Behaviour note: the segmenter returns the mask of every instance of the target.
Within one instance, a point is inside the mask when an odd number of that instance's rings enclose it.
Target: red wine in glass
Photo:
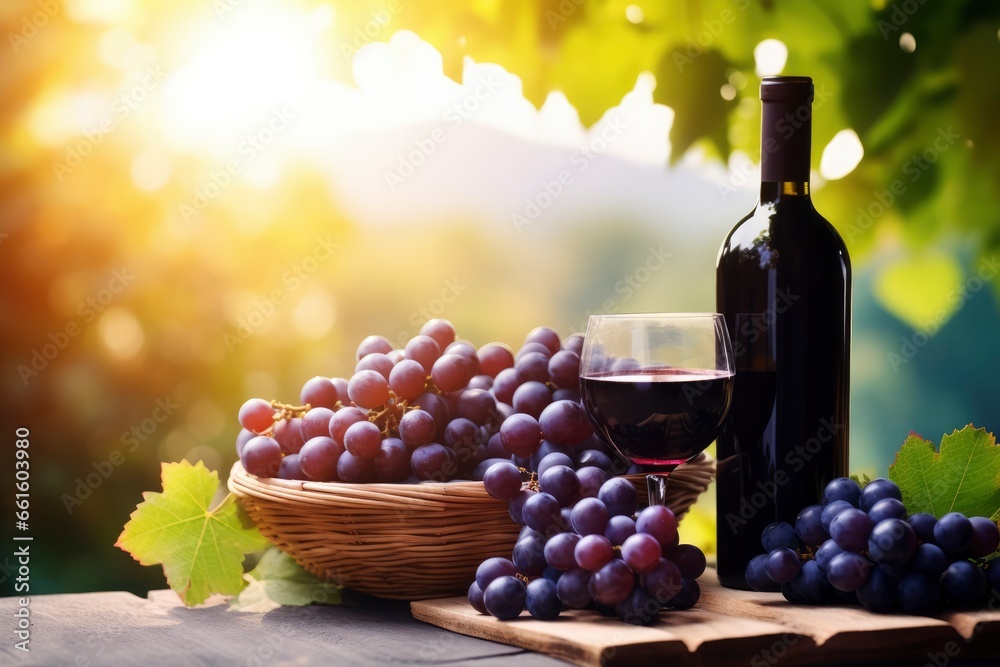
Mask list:
[[[714,440],[728,409],[732,397],[733,375],[727,371],[678,368],[654,368],[619,371],[607,371],[581,377],[581,390],[584,405],[600,435],[633,463],[646,466],[675,467],[687,461],[702,451]]]

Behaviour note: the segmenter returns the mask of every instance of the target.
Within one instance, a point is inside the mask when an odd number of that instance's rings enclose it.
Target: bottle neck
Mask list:
[[[808,200],[810,197],[810,188],[808,180],[794,181],[774,181],[762,180],[760,188],[760,202],[775,202],[784,198],[800,198]]]
[[[761,182],[794,183],[805,183],[809,181],[810,167],[812,101],[810,97],[798,96],[780,99],[769,99],[762,101],[761,166]]]

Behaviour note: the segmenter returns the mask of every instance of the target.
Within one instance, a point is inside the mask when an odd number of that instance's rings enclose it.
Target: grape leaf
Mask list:
[[[895,461],[889,468],[889,479],[900,487],[905,505],[910,513],[928,512],[938,517],[950,512],[960,512],[968,516],[994,516],[1000,509],[1000,449],[992,434],[970,425],[943,436],[939,452],[935,452],[934,444],[912,432],[897,453]]]
[[[275,546],[264,553],[256,568],[244,575],[247,585],[231,603],[230,608],[237,611],[265,613],[281,606],[302,606],[315,603],[320,604],[339,604],[341,600],[340,586],[323,580],[307,572],[288,555]]]
[[[215,507],[210,509],[210,504],[219,487],[218,473],[207,469],[202,462],[192,465],[185,460],[178,463],[163,463],[161,471],[163,492],[146,492],[117,541],[116,546],[129,553],[143,565],[162,564],[169,585],[187,606],[201,604],[212,593],[237,594],[244,585],[242,565],[244,554],[264,547],[268,543],[230,493]]]

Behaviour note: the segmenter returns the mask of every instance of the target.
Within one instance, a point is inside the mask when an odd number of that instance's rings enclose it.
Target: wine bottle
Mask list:
[[[845,244],[833,226],[814,209],[809,190],[813,82],[808,76],[765,77],[761,84],[762,120],[760,197],[754,209],[729,232],[717,260],[717,310],[724,315],[731,335],[736,370],[732,406],[717,441],[718,576],[724,586],[746,589],[745,568],[751,558],[762,552],[761,531],[772,521],[794,522],[798,510],[819,501],[827,481],[848,473],[849,403],[849,363],[851,320],[851,266]]]

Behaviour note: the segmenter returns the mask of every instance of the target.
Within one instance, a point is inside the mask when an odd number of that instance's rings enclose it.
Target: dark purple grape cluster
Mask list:
[[[395,349],[387,338],[370,335],[359,344],[353,376],[346,378],[313,377],[303,385],[298,406],[253,397],[238,410],[241,429],[235,445],[245,470],[257,476],[316,481],[417,483],[421,481],[482,480],[488,466],[501,460],[540,471],[540,459],[559,453],[547,463],[580,463],[617,475],[629,468],[595,436],[580,402],[578,374],[583,337],[577,333],[562,340],[550,327],[532,329],[518,353],[503,343],[488,343],[477,350],[472,343],[458,339],[452,323],[442,319],[429,320],[402,349]]]
[[[638,496],[635,486],[626,478],[612,476],[580,455],[576,467],[566,455],[557,451],[535,460],[541,446],[535,444],[535,451],[522,450],[521,456],[539,463],[528,468],[504,461],[491,464],[483,479],[486,491],[495,498],[508,501],[510,517],[523,527],[509,559],[496,557],[484,560],[468,590],[469,603],[478,611],[505,620],[518,617],[525,609],[534,617],[545,621],[557,618],[563,609],[591,608],[633,624],[649,625],[663,609],[686,610],[696,603],[701,593],[696,579],[705,571],[706,557],[696,546],[679,544],[678,521],[670,508],[650,505],[637,514]],[[519,437],[534,440],[541,438],[545,426],[516,423]]]
[[[807,604],[857,602],[871,611],[929,614],[945,606],[983,603],[991,591],[1000,591],[1000,559],[995,558],[1000,541],[1000,529],[991,519],[952,512],[938,518],[928,513],[907,514],[898,485],[882,477],[862,486],[850,478],[836,478],[826,486],[821,504],[808,506],[799,513],[794,525],[776,521],[765,528],[760,539],[766,553],[753,558],[746,568],[746,581],[757,591],[781,591],[789,602]]]

